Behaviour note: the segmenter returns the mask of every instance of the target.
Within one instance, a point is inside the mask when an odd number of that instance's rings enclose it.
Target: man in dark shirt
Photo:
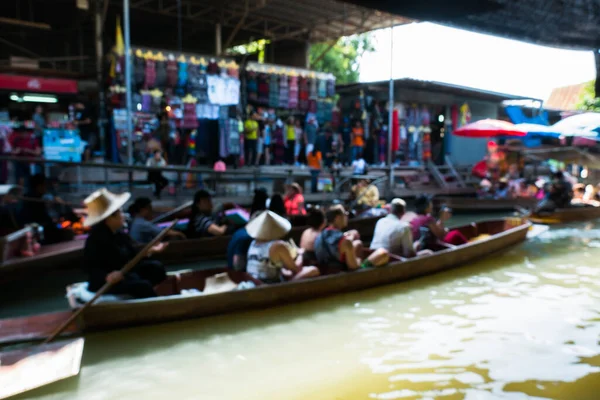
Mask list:
[[[189,219],[186,235],[189,238],[194,238],[218,236],[222,236],[228,233],[229,229],[228,225],[219,225],[215,222],[212,214],[213,212],[213,208],[212,197],[208,191],[204,190],[200,190],[195,193],[192,208],[191,215]]]
[[[153,288],[167,277],[164,267],[159,261],[146,259],[141,261],[133,270],[124,276],[120,271],[138,252],[134,242],[129,235],[122,232],[125,221],[121,209],[130,197],[129,193],[118,195],[112,193],[105,189],[101,189],[88,197],[85,202],[88,208],[88,216],[84,223],[87,226],[92,226],[84,248],[83,266],[89,276],[88,289],[93,292],[97,291],[107,282],[114,284],[108,293],[129,295],[135,298],[147,298],[157,296]],[[162,243],[153,247],[148,255],[161,252],[167,245]]]

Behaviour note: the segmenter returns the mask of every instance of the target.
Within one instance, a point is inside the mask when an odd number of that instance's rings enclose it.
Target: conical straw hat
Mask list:
[[[95,225],[104,220],[122,207],[130,198],[130,193],[116,194],[109,191],[105,188],[103,188],[93,193],[84,200],[84,202],[87,207],[87,217],[84,221],[84,226],[89,227]]]
[[[265,211],[246,224],[246,229],[249,235],[256,240],[265,241],[270,241],[282,239],[291,229],[291,223],[286,219],[278,215],[271,211]]]
[[[226,272],[219,274],[206,278],[205,287],[202,293],[205,294],[213,294],[232,291],[236,289],[238,285],[230,279],[228,274]]]

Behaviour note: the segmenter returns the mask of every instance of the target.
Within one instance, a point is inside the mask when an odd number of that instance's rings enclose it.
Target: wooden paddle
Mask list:
[[[91,300],[75,312],[63,323],[40,345],[28,348],[19,349],[0,353],[0,400],[61,380],[74,376],[79,374],[84,343],[83,338],[53,343],[49,343],[61,334],[68,326],[103,294],[107,292],[114,284],[106,283]],[[167,232],[175,226],[178,220],[175,220],[147,245],[128,263],[119,271],[124,275],[131,271],[150,250],[156,244],[165,236]]]
[[[162,222],[172,216],[192,206],[193,201],[189,201],[172,210],[160,215],[152,220],[151,222],[155,224]]]
[[[113,283],[107,282],[98,290],[93,298],[75,312],[74,312],[72,316],[53,332],[42,344],[46,344],[52,341],[59,335],[81,314],[114,285]],[[166,234],[177,224],[178,220],[173,220],[169,226],[164,229],[150,242],[130,261],[119,271],[124,275],[125,275],[133,269],[159,241],[163,239]]]

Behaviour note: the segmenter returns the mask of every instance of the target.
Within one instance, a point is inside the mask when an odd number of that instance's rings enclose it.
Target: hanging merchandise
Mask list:
[[[156,78],[155,82],[155,86],[160,89],[165,89],[167,81],[166,59],[162,53],[158,53],[155,58]]]
[[[271,74],[269,80],[269,107],[271,107],[275,108],[279,107],[279,78],[276,74]]]
[[[174,89],[177,85],[178,79],[178,71],[177,62],[175,59],[174,55],[170,54],[167,60],[166,72],[167,76],[167,87]]]
[[[308,111],[309,106],[308,102],[309,98],[309,86],[307,78],[301,77],[299,81],[299,109],[304,112]]]
[[[338,104],[334,104],[336,105],[334,107],[332,103],[332,115],[331,122],[332,128],[336,129],[337,130],[341,125],[341,121],[342,117],[340,109]]]
[[[150,89],[154,88],[156,80],[156,65],[151,52],[145,53],[145,79],[144,86],[146,89]]]
[[[266,74],[262,73],[258,75],[258,103],[264,105],[268,105],[269,103],[269,92],[268,75]]]
[[[323,79],[318,79],[318,97],[320,98],[324,98],[328,97],[327,94],[327,81]]]
[[[327,97],[334,97],[336,93],[335,92],[335,80],[333,79],[328,79],[327,82]]]
[[[399,111],[396,109],[394,109],[392,115],[392,150],[393,152],[397,152],[400,148],[400,132],[399,115]]]
[[[187,68],[188,70],[186,59],[182,54],[178,59],[178,71],[177,94],[183,96],[185,93],[187,85],[188,77]]]
[[[220,69],[219,66],[214,58],[211,58],[208,64],[207,69],[207,73],[210,75],[217,75],[220,73]]]
[[[309,88],[309,99],[314,100],[316,100],[318,97],[317,83],[317,79],[313,77],[311,77],[308,82]]]
[[[141,94],[142,94],[141,109],[140,111],[145,112],[151,112],[152,102],[152,97],[150,91],[142,91]]]
[[[294,75],[292,75],[289,79],[289,105],[288,105],[290,109],[294,109],[298,108],[299,93],[298,80],[298,76]]]
[[[460,108],[460,125],[461,127],[471,122],[471,114],[470,109],[467,103],[464,103]]]
[[[247,78],[247,82],[246,86],[247,86],[248,101],[253,103],[258,102],[258,81],[257,74],[254,72],[249,72]]]
[[[151,98],[151,112],[154,113],[158,114],[161,110],[162,100],[163,94],[160,90],[156,89],[154,89],[154,90],[150,92]]]
[[[281,108],[287,109],[289,105],[289,92],[288,77],[285,75],[281,75],[279,79],[279,103],[278,107]]]
[[[230,77],[235,79],[239,79],[239,69],[236,63],[232,61],[232,62],[227,65],[227,73],[229,76]]]
[[[431,158],[431,143],[430,132],[425,131],[423,134],[422,156],[422,160],[423,162],[427,162],[432,159]]]
[[[133,81],[135,85],[138,90],[144,86],[145,78],[145,61],[142,51],[138,49],[135,53],[135,55],[133,58],[133,63],[134,67],[133,69],[134,77]]]

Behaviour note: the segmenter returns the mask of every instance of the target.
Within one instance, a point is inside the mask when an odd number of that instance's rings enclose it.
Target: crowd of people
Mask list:
[[[269,198],[265,189],[256,189],[249,221],[242,226],[221,221],[214,211],[211,195],[202,189],[195,194],[188,225],[184,232],[170,231],[168,240],[231,235],[227,249],[227,267],[233,270],[246,272],[254,278],[268,284],[314,277],[383,266],[389,263],[391,259],[407,259],[466,243],[467,239],[458,231],[449,231],[444,225],[450,216],[450,211],[443,209],[437,218],[433,216],[432,199],[424,195],[417,199],[414,212],[407,212],[405,200],[395,199],[386,207],[388,214],[377,221],[370,246],[366,247],[359,232],[348,228],[349,213],[341,203],[327,208],[310,207],[305,213],[307,227],[302,234],[299,244],[285,240],[292,228],[284,197],[276,194]],[[129,199],[129,194],[116,195],[103,188],[87,198],[88,215],[84,223],[91,228],[85,247],[83,264],[89,275],[89,290],[96,291],[106,282],[114,283],[111,293],[127,295],[136,298],[153,297],[157,295],[152,288],[166,278],[165,269],[158,261],[146,258],[133,272],[123,276],[119,271],[136,253],[136,243],[148,243],[159,234],[161,229],[151,223],[152,209],[151,199],[137,198],[129,208],[132,219],[125,234],[126,215],[120,210]],[[152,247],[151,254],[162,252],[169,242]],[[297,195],[295,185],[291,185],[286,198]]]

